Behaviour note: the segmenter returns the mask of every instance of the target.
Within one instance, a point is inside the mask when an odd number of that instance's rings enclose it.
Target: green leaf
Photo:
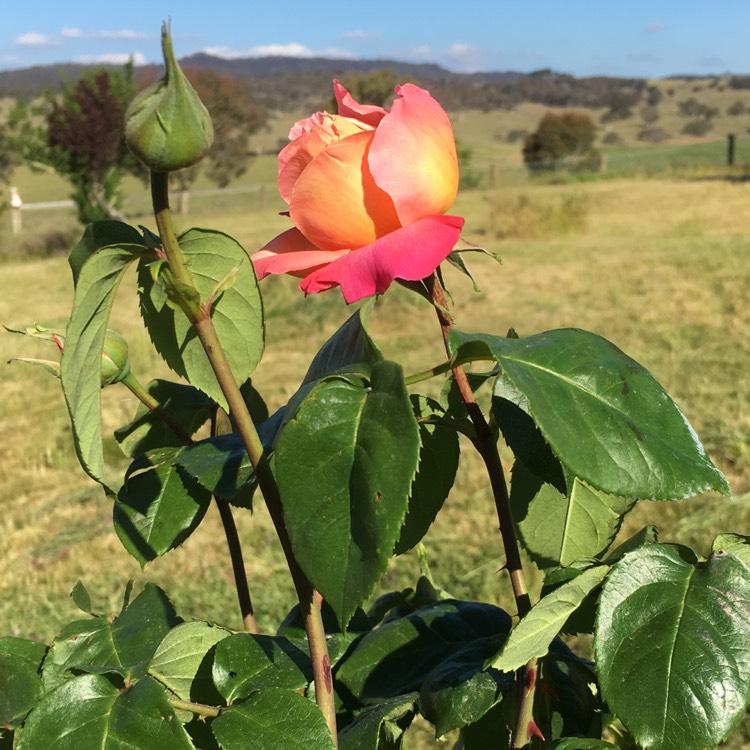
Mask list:
[[[593,487],[609,494],[638,499],[673,499],[687,497],[709,489],[729,493],[725,478],[711,462],[683,414],[650,373],[608,341],[592,333],[567,328],[518,339],[453,332],[449,343],[456,364],[488,359],[499,363],[502,378],[526,398],[529,413],[554,453],[570,474],[577,476]]]
[[[567,494],[567,486],[562,467],[536,425],[525,409],[528,408],[525,397],[510,387],[503,378],[498,378],[493,389],[492,414],[506,442],[516,458],[534,475],[553,487],[563,495]]]
[[[103,247],[88,257],[79,270],[72,312],[66,329],[64,349],[61,360],[60,378],[72,424],[75,449],[81,464],[88,475],[111,492],[106,484],[101,431],[101,376],[102,352],[110,313],[118,286],[128,265],[146,251],[144,245],[131,244]]]
[[[173,421],[179,425],[187,435],[192,436],[210,417],[214,404],[207,396],[192,386],[158,379],[150,382],[146,389]],[[131,458],[155,449],[180,446],[183,442],[166,424],[163,419],[141,403],[134,418],[130,423],[115,430],[115,438],[125,454]]]
[[[211,677],[211,664],[206,662],[208,656],[219,642],[231,635],[230,631],[206,622],[194,621],[181,624],[169,631],[156,650],[148,668],[148,673],[181,699],[205,703],[209,702],[206,696],[214,692]]]
[[[647,544],[654,544],[658,542],[658,532],[655,526],[649,525],[644,527],[609,552],[603,561],[608,564],[612,564],[620,560],[626,554]]]
[[[400,750],[403,733],[413,719],[415,702],[418,697],[416,693],[411,693],[365,709],[348,725],[339,734],[339,750]]]
[[[190,229],[178,238],[202,302],[206,303],[221,282],[236,272],[233,285],[223,290],[211,306],[211,317],[238,385],[245,382],[260,361],[264,345],[263,306],[253,266],[242,246],[229,236],[213,230]],[[187,318],[170,305],[166,290],[161,281],[154,282],[148,263],[141,263],[139,267],[139,283],[142,314],[154,346],[174,372],[183,377],[226,409],[226,402],[204,350]]]
[[[577,560],[596,557],[609,547],[619,530],[624,516],[634,506],[634,501],[607,495],[588,486],[574,477],[569,497],[561,494],[550,484],[542,484],[540,479],[532,475],[522,463],[516,461],[512,472],[511,504],[523,546],[537,565],[543,570],[556,567],[567,567]]]
[[[44,644],[13,637],[0,637],[0,727],[16,728],[20,726],[28,712],[33,709],[44,693],[39,671],[41,663],[47,650]]]
[[[48,691],[63,682],[68,670],[76,669],[84,671],[112,671],[136,678],[145,674],[147,664],[170,629],[180,622],[170,602],[162,590],[149,582],[141,593],[112,621],[104,616],[71,622],[64,626],[50,648],[43,664],[43,681]]]
[[[417,471],[411,489],[407,512],[395,550],[395,554],[401,554],[414,547],[424,537],[439,511],[453,486],[458,466],[460,451],[457,431],[439,422],[446,413],[438,403],[431,399],[423,396],[412,396],[411,400],[419,426],[420,447]]]
[[[129,468],[114,505],[114,523],[117,534],[127,551],[143,565],[181,544],[194,530],[203,518],[211,500],[211,493],[189,476],[176,462],[186,448],[167,448],[153,451],[136,458]]]
[[[86,226],[83,236],[70,253],[68,260],[73,276],[74,286],[77,286],[82,267],[89,257],[105,247],[117,245],[143,245],[145,250],[146,244],[142,236],[136,229],[122,222],[111,220],[105,220],[92,223]]]
[[[475,723],[491,709],[515,684],[514,673],[505,673],[493,668],[485,669],[484,662],[496,653],[503,641],[493,637],[479,639],[457,651],[431,671],[423,683],[420,694],[420,711],[435,727],[437,737],[441,737],[449,731]]]
[[[73,748],[79,750],[193,750],[194,746],[174,712],[162,688],[148,678],[139,682],[129,689],[120,690],[101,675],[84,675],[72,679],[46,695],[29,717],[21,735],[19,750],[39,750],[43,748]]]
[[[585,570],[578,576],[559,587],[542,599],[525,615],[511,632],[503,648],[496,657],[487,660],[487,666],[506,672],[512,672],[521,667],[533,658],[543,656],[548,652],[550,645],[572,613],[577,609],[589,593],[600,584],[609,571],[609,567],[602,565]]]
[[[88,614],[94,614],[90,596],[84,584],[79,579],[76,583],[72,590],[70,595],[75,605],[82,611]]]
[[[216,496],[228,499],[234,498],[239,491],[254,481],[254,471],[240,435],[235,433],[208,438],[195,443],[183,450],[174,462],[196,479],[198,483]],[[270,418],[256,427],[267,456],[273,452],[273,445],[284,415],[283,406]]]
[[[314,386],[330,375],[340,374],[347,376],[356,372],[368,378],[372,365],[383,360],[383,355],[365,328],[366,320],[374,304],[373,300],[368,300],[325,342],[313,359],[298,389],[289,400],[282,426],[296,411],[300,404]]]
[[[332,607],[339,622],[344,626],[355,610],[370,594],[386,567],[400,533],[418,460],[419,432],[404,384],[401,368],[384,360],[373,365],[370,389],[338,377],[322,381],[311,390],[277,438],[275,463],[285,518],[295,556],[310,580]]]
[[[253,693],[245,702],[227,709],[211,724],[222,750],[248,750],[248,738],[252,738],[252,746],[270,750],[333,750],[333,742],[322,714],[314,703],[290,690],[271,688]]]
[[[352,365],[364,363],[371,366],[383,360],[383,356],[373,339],[369,335],[366,328],[366,322],[374,302],[368,301],[349,318],[323,345],[313,359],[303,380],[303,385],[315,382],[326,376],[340,372],[349,372]]]
[[[750,536],[728,533],[718,534],[712,545],[713,552],[727,552],[737,557],[750,568]]]
[[[240,633],[222,641],[217,647],[213,664],[213,680],[220,694],[230,704],[243,700],[256,690],[269,687],[299,690],[307,686],[312,679],[309,655],[286,637]]]
[[[676,547],[652,544],[629,553],[613,568],[601,591],[595,638],[597,669],[604,699],[641,746],[661,750],[696,750],[717,745],[745,713],[750,683],[750,570],[733,555],[713,553],[705,563],[687,562]]]
[[[553,746],[553,750],[618,750],[618,746],[602,740],[589,738],[573,737],[571,738],[561,738],[557,740]]]
[[[476,722],[468,726],[461,731],[461,735],[463,742],[463,750],[509,750],[511,741],[511,727],[515,725],[516,717],[511,715],[509,709],[511,701],[504,701],[495,706]]]
[[[337,681],[346,687],[353,696],[362,703],[378,702],[420,689],[425,679],[436,667],[479,639],[494,638],[501,642],[511,629],[511,619],[505,611],[488,604],[450,600],[443,600],[398,619],[391,620],[364,636],[355,649],[341,664],[336,674]]]
[[[556,639],[551,646],[550,653],[540,661],[540,681],[537,685],[537,694],[549,695],[549,721],[542,720],[542,731],[548,739],[564,736],[600,737],[602,729],[602,715],[606,710],[600,699],[600,692],[592,664],[584,661],[569,651],[562,641]]]

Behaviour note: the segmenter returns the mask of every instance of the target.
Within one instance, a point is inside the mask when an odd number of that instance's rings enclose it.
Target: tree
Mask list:
[[[742,100],[737,100],[727,108],[727,114],[730,116],[737,116],[741,115],[745,113],[747,108],[745,104]]]
[[[649,129],[659,120],[660,114],[656,105],[646,105],[640,110],[641,117],[644,123],[645,129]]]
[[[31,127],[28,120],[17,142],[25,160],[33,166],[51,168],[74,186],[72,197],[76,204],[80,221],[84,223],[110,218],[119,218],[120,182],[127,171],[137,173],[141,170],[137,161],[127,150],[123,141],[123,115],[134,91],[131,64],[121,69],[105,69],[85,75],[77,81],[64,87],[60,97],[47,96],[40,110],[44,117],[42,126]]]
[[[404,82],[394,70],[382,69],[365,73],[361,72],[351,74],[341,80],[342,85],[346,88],[356,101],[362,104],[367,104],[385,107],[389,105],[395,96],[394,88]],[[332,98],[327,109],[332,112],[336,112],[336,105],[335,98]]]
[[[678,103],[678,109],[680,116],[689,118],[710,120],[719,114],[719,108],[711,107],[699,101],[693,97]]]
[[[569,112],[558,114],[548,112],[541,120],[535,132],[526,138],[523,149],[523,156],[526,166],[533,172],[563,170],[576,172],[583,171],[596,171],[601,169],[601,153],[593,147],[597,129],[590,117],[581,113]]]
[[[610,91],[606,102],[608,109],[600,118],[602,123],[607,123],[619,120],[624,120],[630,118],[633,114],[631,108],[636,105],[641,95],[641,91],[635,88],[631,90],[615,89]]]

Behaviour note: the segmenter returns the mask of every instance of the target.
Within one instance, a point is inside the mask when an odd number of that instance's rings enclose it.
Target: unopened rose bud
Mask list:
[[[120,382],[130,374],[130,366],[127,342],[118,334],[108,328],[102,353],[101,382],[102,387]]]
[[[126,378],[131,372],[127,341],[111,329],[107,329],[101,359],[101,388],[120,382]],[[62,354],[64,347],[64,336],[59,333],[52,333],[51,337]]]
[[[162,28],[162,48],[166,69],[163,78],[145,89],[134,98],[125,113],[125,140],[129,149],[153,172],[172,172],[191,166],[200,160],[209,150],[213,142],[213,127],[209,113],[180,68],[174,54],[169,28],[165,23]]]

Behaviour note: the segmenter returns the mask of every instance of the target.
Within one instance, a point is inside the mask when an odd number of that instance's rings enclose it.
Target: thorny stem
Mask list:
[[[214,499],[218,509],[224,530],[232,565],[238,599],[244,627],[246,632],[256,634],[260,632],[256,621],[248,584],[241,544],[230,504],[227,500],[214,495]],[[214,438],[217,433],[216,408],[211,415],[211,434]]]
[[[224,531],[230,556],[238,601],[245,631],[249,633],[260,633],[254,612],[246,573],[241,545],[231,508],[228,502],[222,498],[213,496],[218,508]],[[168,426],[183,445],[190,445],[194,442],[191,437],[152,396],[135,377],[131,372],[122,382],[146,407],[160,418]]]
[[[209,313],[191,301],[178,296],[183,310],[192,324],[210,362],[229,407],[229,411],[249,457],[283,550],[294,583],[304,620],[312,664],[317,705],[325,717],[335,748],[337,744],[335,708],[330,661],[320,607],[320,597],[296,561],[285,525],[279,490],[261,441],[230,367]],[[192,275],[180,248],[172,225],[168,194],[168,175],[152,172],[151,179],[154,211],[165,255],[178,285],[195,290]]]
[[[492,489],[506,561],[505,567],[509,575],[519,618],[523,616],[532,608],[525,580],[515,524],[513,520],[506,481],[495,438],[493,432],[476,400],[463,367],[459,365],[452,368],[453,376],[475,430],[474,443],[486,466]],[[537,672],[536,658],[525,665],[520,675],[519,701],[515,727],[511,744],[512,749],[525,747],[539,731],[533,719],[533,709]],[[453,325],[445,292],[436,274],[434,273],[424,281],[433,301],[442,332],[447,355],[451,357],[448,344],[449,335]]]

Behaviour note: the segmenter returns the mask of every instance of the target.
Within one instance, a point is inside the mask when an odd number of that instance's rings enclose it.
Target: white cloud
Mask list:
[[[80,39],[84,38],[89,39],[122,40],[144,40],[153,38],[154,34],[128,29],[85,31],[78,27],[63,27],[60,32],[60,36],[66,39]]]
[[[362,30],[354,30],[345,32],[341,36],[341,38],[349,40],[358,40],[377,39],[380,35],[376,32],[369,32]]]
[[[445,53],[449,66],[461,72],[468,73],[475,72],[485,67],[485,54],[483,50],[464,43],[452,43]]]
[[[91,56],[89,55],[79,56],[73,59],[73,62],[79,64],[94,64],[117,65],[123,65],[129,62],[131,58],[135,66],[145,65],[147,61],[143,53],[137,52],[128,54],[122,53],[108,53],[100,55]]]
[[[93,32],[89,35],[93,38],[105,39],[112,40],[116,39],[133,40],[142,40],[150,38],[153,35],[143,32],[141,32],[130,29],[121,29],[119,30],[103,30]]]
[[[206,54],[225,59],[232,59],[266,57],[272,56],[302,58],[322,57],[335,58],[353,58],[350,51],[333,48],[316,51],[304,45],[296,43],[260,45],[246,50],[237,50],[223,46],[206,48],[202,51]]]
[[[54,43],[49,36],[35,32],[28,32],[17,37],[15,41],[15,46],[30,47],[41,47],[50,46]]]
[[[254,57],[274,56],[293,57],[311,57],[315,55],[312,50],[306,46],[296,43],[289,43],[287,44],[272,44],[255,46],[249,50],[249,56]]]

